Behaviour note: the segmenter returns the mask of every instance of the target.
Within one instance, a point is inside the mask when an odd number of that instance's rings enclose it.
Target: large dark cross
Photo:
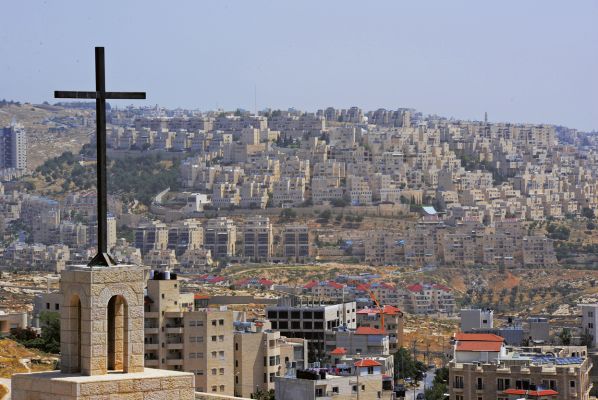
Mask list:
[[[107,266],[116,265],[114,259],[109,255],[107,245],[107,183],[106,160],[106,99],[146,99],[146,92],[106,92],[105,87],[105,74],[104,51],[104,47],[95,47],[95,61],[96,91],[55,91],[54,98],[61,98],[88,99],[96,99],[96,104],[97,138],[96,142],[97,156],[97,218],[98,222],[97,233],[98,252],[90,262],[88,266]]]

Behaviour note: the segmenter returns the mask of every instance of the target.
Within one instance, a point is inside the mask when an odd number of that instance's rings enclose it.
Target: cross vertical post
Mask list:
[[[106,143],[106,114],[105,116],[106,102],[104,96],[100,96],[96,101],[96,113],[97,135],[96,143],[97,165],[97,211],[98,227],[97,232],[98,254],[108,254],[107,235],[107,196],[99,194],[107,194]],[[95,59],[96,93],[105,93],[105,72],[104,47],[95,47]]]
[[[96,116],[97,132],[96,139],[97,161],[96,165],[97,177],[97,237],[98,251],[94,258],[89,262],[88,266],[107,266],[116,265],[116,261],[108,254],[107,227],[107,170],[106,147],[106,99],[146,99],[146,92],[106,92],[105,85],[105,72],[104,47],[95,47],[95,68],[96,88],[96,92],[86,91],[55,91],[54,98],[92,99],[96,99]]]

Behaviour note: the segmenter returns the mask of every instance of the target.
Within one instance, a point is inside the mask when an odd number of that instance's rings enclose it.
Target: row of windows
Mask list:
[[[219,342],[223,342],[224,340],[224,335],[217,335],[219,336],[214,335],[212,336],[211,337],[211,341],[214,342],[218,341]]]
[[[515,380],[514,385],[514,389],[525,390],[529,390],[533,385],[529,379],[524,379],[520,380]],[[507,378],[497,378],[497,390],[505,390],[511,388],[513,388],[511,379]],[[541,386],[552,390],[557,390],[557,384],[556,380],[551,380],[543,379],[541,382]],[[464,389],[464,376],[454,376],[453,388]],[[478,376],[476,383],[476,390],[484,390],[484,379]],[[570,388],[576,388],[576,382],[574,379],[569,381]]]

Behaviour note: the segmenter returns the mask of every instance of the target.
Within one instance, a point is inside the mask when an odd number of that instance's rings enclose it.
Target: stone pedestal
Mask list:
[[[190,373],[146,368],[143,372],[131,373],[112,373],[104,375],[88,376],[77,374],[67,374],[57,371],[12,375],[12,400],[154,400],[194,400],[194,375]]]

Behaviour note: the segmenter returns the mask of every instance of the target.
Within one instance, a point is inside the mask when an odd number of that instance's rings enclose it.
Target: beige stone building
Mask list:
[[[310,234],[308,226],[303,224],[288,224],[283,227],[282,237],[283,243],[283,256],[288,260],[296,262],[301,262],[313,256],[313,252],[310,239]]]
[[[168,245],[168,227],[164,223],[152,221],[153,222],[142,224],[135,229],[134,246],[140,249],[143,255],[144,255],[151,250],[165,250]]]
[[[271,331],[269,321],[258,321],[254,322],[241,321],[235,322],[234,343],[234,363],[235,395],[248,398],[258,389],[265,391],[273,390],[275,377],[284,376],[289,368],[305,368],[307,360],[307,342],[303,339],[288,339],[281,336],[279,331]]]
[[[204,308],[195,308],[193,294],[181,294],[178,280],[175,275],[156,274],[153,278],[148,280],[145,308],[145,333],[144,337],[145,347],[144,361],[146,366],[171,370],[193,372],[195,376],[195,386],[197,391],[227,395],[234,395],[233,374],[233,311]]]
[[[257,215],[246,219],[243,228],[243,255],[250,260],[255,261],[260,261],[267,260],[272,257],[273,249],[273,232],[269,217],[265,217]]]
[[[519,398],[527,394],[535,398],[562,400],[575,398],[576,399],[587,400],[592,386],[589,376],[592,365],[585,346],[564,346],[554,347],[546,346],[527,348],[506,348],[501,337],[490,334],[472,334],[460,333],[455,336],[454,355],[449,365],[449,391],[451,400],[463,400],[496,399],[507,400]]]
[[[204,248],[210,250],[212,257],[216,259],[230,257],[234,256],[236,248],[237,229],[233,220],[223,217],[208,220],[204,228]]]

